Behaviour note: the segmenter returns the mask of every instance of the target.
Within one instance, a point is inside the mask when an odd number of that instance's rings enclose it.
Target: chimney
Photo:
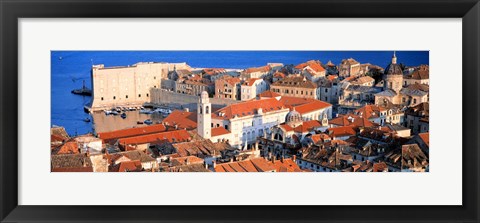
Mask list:
[[[205,169],[208,169],[208,165],[206,161],[204,161],[204,165]]]
[[[212,168],[215,169],[216,165],[216,160],[212,160]]]
[[[276,158],[275,154],[272,158],[272,163],[274,163],[276,159]]]
[[[295,163],[296,161],[296,155],[293,155],[292,159]]]
[[[233,158],[234,157],[230,158],[230,163],[233,162]]]
[[[258,141],[255,142],[254,151],[257,151],[259,146],[259,145]]]
[[[281,162],[284,163],[284,156],[281,157]]]

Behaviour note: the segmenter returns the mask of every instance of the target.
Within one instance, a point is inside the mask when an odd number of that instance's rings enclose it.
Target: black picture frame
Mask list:
[[[349,0],[243,0],[145,0],[141,1],[129,0],[112,1],[76,0],[16,0],[0,0],[1,25],[0,30],[1,41],[0,64],[1,69],[0,82],[0,183],[0,218],[2,222],[97,222],[101,221],[120,222],[260,222],[479,222],[479,217],[479,131],[479,52],[479,26],[480,6],[477,0]],[[203,17],[220,18],[235,17],[274,18],[309,18],[318,17],[353,18],[462,18],[462,54],[463,58],[462,69],[462,126],[463,174],[462,178],[463,206],[457,206],[122,206],[30,206],[18,205],[18,154],[18,104],[18,18],[105,18],[157,17]],[[391,192],[392,200],[397,196],[405,196],[405,191]]]

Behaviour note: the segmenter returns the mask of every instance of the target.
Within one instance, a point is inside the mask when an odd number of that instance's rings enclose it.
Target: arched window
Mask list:
[[[209,106],[206,106],[205,110],[205,114],[209,114]]]
[[[202,110],[202,106],[199,106],[199,112],[201,115],[203,111]]]

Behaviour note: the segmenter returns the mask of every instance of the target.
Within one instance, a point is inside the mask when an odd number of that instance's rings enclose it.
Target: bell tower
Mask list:
[[[197,131],[199,135],[205,139],[207,139],[211,138],[211,104],[209,101],[209,97],[207,92],[204,90],[201,94],[198,105],[197,112]]]

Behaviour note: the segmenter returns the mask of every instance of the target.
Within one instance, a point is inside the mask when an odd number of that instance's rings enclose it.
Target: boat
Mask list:
[[[92,90],[91,90],[87,88],[86,88],[85,84],[85,80],[83,80],[83,87],[79,89],[75,89],[71,91],[72,94],[76,94],[81,95],[91,96],[92,94]]]
[[[149,125],[153,124],[152,120],[148,119],[146,120],[144,120],[143,123]]]
[[[121,116],[124,120],[127,116],[126,113],[122,113]]]

